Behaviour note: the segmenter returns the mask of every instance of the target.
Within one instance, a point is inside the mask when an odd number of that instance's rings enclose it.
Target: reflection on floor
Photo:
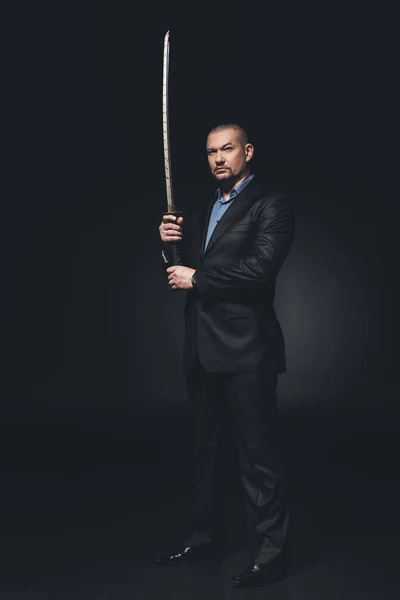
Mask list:
[[[400,445],[394,420],[306,409],[305,413],[288,411],[283,414],[290,486],[291,512],[290,574],[287,579],[264,588],[249,590],[234,590],[228,578],[246,566],[245,539],[241,490],[235,475],[234,460],[226,472],[226,542],[228,556],[222,562],[212,561],[189,567],[167,567],[153,564],[151,555],[180,545],[187,531],[193,485],[192,458],[188,443],[185,407],[169,407],[164,412],[159,409],[136,415],[53,414],[30,416],[19,414],[1,415],[1,559],[0,600],[123,600],[232,598],[236,596],[277,600],[380,600],[400,598],[398,570],[399,523],[398,456]]]

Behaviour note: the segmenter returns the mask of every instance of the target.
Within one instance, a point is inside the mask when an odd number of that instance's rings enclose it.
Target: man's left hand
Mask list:
[[[189,290],[193,288],[191,278],[195,272],[195,270],[184,266],[178,265],[167,268],[166,272],[168,273],[168,282],[171,289],[176,290]]]

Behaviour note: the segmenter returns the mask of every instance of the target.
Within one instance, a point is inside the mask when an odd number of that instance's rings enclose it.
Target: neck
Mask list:
[[[235,180],[231,179],[221,183],[220,187],[223,197],[227,200],[229,199],[232,189],[246,180],[250,175],[250,174],[247,170],[246,172],[242,177],[235,181]]]

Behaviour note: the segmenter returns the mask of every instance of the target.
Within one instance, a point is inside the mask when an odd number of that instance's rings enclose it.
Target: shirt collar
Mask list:
[[[225,201],[225,199],[221,192],[220,188],[217,189],[215,193],[216,200],[219,200],[221,204],[224,204],[229,202],[233,200],[242,190],[254,177],[254,173],[247,178],[231,190],[229,199]]]

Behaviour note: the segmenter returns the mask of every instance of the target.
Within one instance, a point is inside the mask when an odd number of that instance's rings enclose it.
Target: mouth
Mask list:
[[[225,168],[219,168],[215,169],[216,174],[217,173],[222,171],[226,171],[229,169]]]

